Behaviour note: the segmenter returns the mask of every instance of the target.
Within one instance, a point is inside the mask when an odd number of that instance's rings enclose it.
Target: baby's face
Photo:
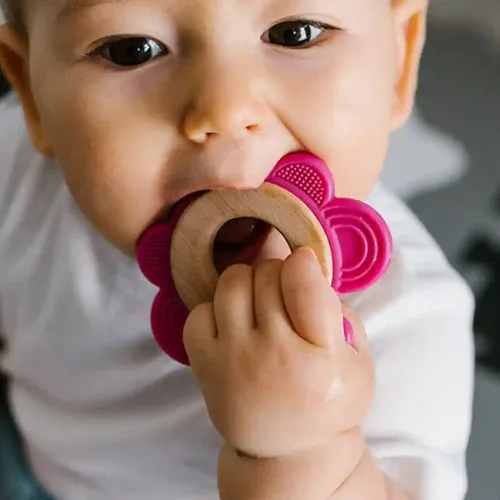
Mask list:
[[[29,66],[33,96],[40,119],[38,133],[57,158],[69,187],[81,209],[102,234],[126,253],[133,256],[138,236],[178,199],[195,190],[258,187],[283,154],[304,149],[322,158],[332,168],[338,195],[364,198],[375,184],[385,159],[390,132],[397,120],[397,88],[402,64],[401,37],[390,0],[85,0],[32,0],[29,15]]]

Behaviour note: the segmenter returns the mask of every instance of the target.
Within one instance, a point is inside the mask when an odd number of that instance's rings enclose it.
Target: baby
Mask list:
[[[5,343],[0,367],[9,380],[9,402],[33,475],[56,500],[95,500],[464,500],[467,482],[465,454],[470,428],[473,365],[471,326],[473,303],[469,291],[414,216],[376,182],[384,163],[391,133],[411,114],[425,34],[426,0],[3,0],[8,23],[0,29],[0,63],[16,92],[1,112],[10,114],[9,130],[0,132],[0,326]],[[334,173],[337,195],[366,200],[383,215],[394,237],[394,259],[386,275],[369,291],[338,298],[326,282],[311,251],[302,248],[292,254],[275,231],[270,231],[255,260],[231,266],[222,271],[213,302],[194,309],[183,333],[192,369],[177,364],[158,349],[149,326],[149,310],[157,290],[141,275],[135,260],[138,238],[183,196],[201,190],[258,188],[281,157],[295,151],[308,151],[324,160]],[[215,251],[246,245],[253,224],[235,223],[221,237]],[[353,346],[344,341],[341,317],[345,314],[354,328]],[[22,133],[21,109],[30,139]]]

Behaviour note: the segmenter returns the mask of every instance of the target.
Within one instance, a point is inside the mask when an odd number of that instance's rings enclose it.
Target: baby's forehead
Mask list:
[[[106,29],[124,29],[122,21],[129,27],[134,25],[129,19],[136,19],[135,25],[143,24],[139,31],[143,31],[148,18],[159,22],[165,17],[170,23],[173,18],[174,26],[178,22],[197,30],[213,22],[220,26],[225,23],[231,26],[252,24],[256,26],[268,28],[274,22],[293,19],[311,19],[340,28],[353,29],[357,31],[371,31],[378,24],[385,27],[386,23],[382,22],[392,10],[389,6],[397,0],[0,0],[0,5],[11,9],[12,14],[8,20],[17,25],[21,31],[29,33],[29,25],[38,19],[42,19],[50,25],[53,33],[64,24],[71,32],[75,27],[65,21],[82,20],[77,29],[89,31],[99,25],[102,31]]]
[[[114,6],[149,6],[157,8],[176,8],[181,5],[197,7],[203,10],[207,9],[212,10],[229,6],[239,6],[246,9],[264,9],[277,8],[294,10],[309,14],[313,14],[315,9],[332,9],[341,8],[346,5],[353,6],[364,4],[382,4],[394,1],[392,0],[0,0],[7,3],[23,3],[23,6],[28,9],[36,4],[39,5],[55,7],[64,12],[75,11],[110,4]]]

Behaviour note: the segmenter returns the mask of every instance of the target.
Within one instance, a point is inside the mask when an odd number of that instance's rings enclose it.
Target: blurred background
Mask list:
[[[406,200],[444,250],[452,263],[468,281],[474,291],[477,301],[475,332],[477,352],[477,378],[474,422],[469,451],[470,490],[467,500],[499,500],[500,486],[500,262],[500,0],[432,0],[427,49],[424,56],[416,112],[406,127],[394,136],[383,181]],[[0,74],[0,95],[8,90]],[[0,111],[0,130],[8,125],[1,120],[7,116]]]

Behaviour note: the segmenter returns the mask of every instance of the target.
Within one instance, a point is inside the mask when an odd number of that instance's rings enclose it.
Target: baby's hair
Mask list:
[[[0,0],[0,7],[3,11],[6,21],[11,24],[19,31],[23,31],[23,20],[21,0]]]

